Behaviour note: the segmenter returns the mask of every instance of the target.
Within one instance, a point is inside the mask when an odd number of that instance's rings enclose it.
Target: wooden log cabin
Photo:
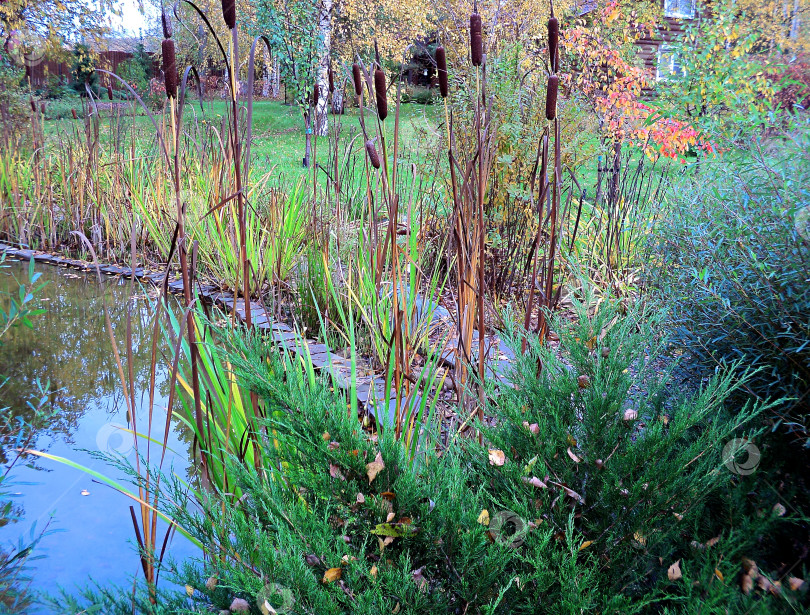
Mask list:
[[[639,49],[639,55],[644,64],[656,81],[681,74],[681,68],[674,50],[674,41],[682,35],[689,22],[698,18],[700,13],[700,3],[696,0],[662,0],[665,24],[659,28],[654,37],[639,39],[636,43]]]
[[[663,10],[664,21],[653,36],[639,39],[636,43],[639,56],[652,78],[652,85],[657,81],[664,79],[671,75],[677,75],[682,72],[678,60],[674,52],[674,43],[683,32],[689,23],[700,16],[700,0],[659,0]],[[584,16],[598,8],[597,0],[579,0],[578,16]],[[648,90],[647,95],[652,94],[652,90]]]

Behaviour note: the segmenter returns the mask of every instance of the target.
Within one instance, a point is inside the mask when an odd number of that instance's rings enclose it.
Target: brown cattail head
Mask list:
[[[319,99],[320,92],[320,88],[318,83],[315,83],[313,88],[312,95],[312,103],[313,107],[317,107]]]
[[[443,46],[439,46],[436,50],[436,57],[437,69],[440,92],[442,98],[447,98],[449,92],[447,67],[445,50]]]
[[[164,79],[167,98],[176,98],[177,93],[178,77],[176,62],[176,58],[174,41],[170,39],[164,39],[162,42],[162,52]]]
[[[550,59],[551,72],[555,73],[558,72],[558,65],[559,28],[559,22],[556,17],[552,16],[548,22],[549,57]]]
[[[222,0],[222,7],[223,17],[226,24],[229,29],[234,29],[236,25],[236,9],[235,0]]]
[[[42,101],[40,104],[40,112],[44,115],[46,111],[47,106],[47,102],[46,101]]]
[[[173,33],[172,28],[171,20],[169,15],[164,9],[161,13],[161,20],[164,38],[171,38]]]
[[[31,109],[33,113],[36,113],[37,109],[35,101],[33,98],[34,97],[30,97],[29,101]]]
[[[75,108],[72,108],[71,110],[73,119],[76,120],[78,119],[78,116]]]
[[[109,100],[113,100],[113,90],[111,86],[109,84],[107,87],[107,92]]]
[[[365,144],[366,149],[371,165],[376,169],[380,169],[380,159],[376,149],[372,140],[368,140]]]
[[[375,91],[378,116],[381,121],[386,119],[388,112],[385,75],[383,71],[379,68],[376,68],[374,74]]]
[[[547,88],[546,109],[546,118],[553,121],[556,117],[558,88],[559,84],[559,78],[556,74],[549,77]]]
[[[332,93],[334,92],[334,76],[333,71],[331,66],[329,66],[327,71],[328,83],[329,92]]]
[[[482,64],[483,56],[482,26],[481,16],[476,11],[470,15],[470,42],[471,58],[473,66],[479,66]]]
[[[352,70],[354,86],[357,97],[361,96],[363,88],[362,87],[362,79],[360,66],[356,62],[352,66]]]

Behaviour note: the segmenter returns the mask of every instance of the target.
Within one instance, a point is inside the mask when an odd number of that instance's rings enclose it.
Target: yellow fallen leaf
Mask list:
[[[382,458],[381,454],[382,453],[378,452],[373,462],[366,464],[368,478],[370,483],[374,480],[381,470],[382,471],[385,467]]]
[[[496,466],[503,466],[506,460],[504,452],[500,450],[496,449],[489,449],[489,464]]]
[[[719,569],[715,568],[714,572],[718,579],[722,582],[724,581],[724,577],[722,573]]]
[[[192,597],[194,593],[194,589],[193,587],[189,585],[185,585],[185,589],[186,593],[189,597]]]
[[[579,547],[579,551],[581,551],[587,548],[592,544],[593,544],[593,541],[586,541],[582,543],[583,544]]]
[[[371,576],[376,579],[378,572],[376,565],[373,565],[370,571]]]
[[[340,579],[342,575],[342,568],[330,568],[325,571],[322,581],[324,583],[331,583],[336,581]]]
[[[477,519],[478,523],[483,525],[488,526],[490,522],[490,518],[489,513],[487,509],[483,509],[479,515]]]
[[[668,577],[670,581],[676,581],[682,578],[682,573],[680,567],[680,558],[668,568]]]

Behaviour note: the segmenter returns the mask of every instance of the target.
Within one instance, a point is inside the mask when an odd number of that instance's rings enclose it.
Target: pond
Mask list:
[[[148,408],[151,331],[150,289],[135,283],[133,293],[128,280],[106,277],[100,285],[96,276],[39,264],[35,267],[47,284],[35,301],[48,312],[34,318],[34,328],[14,327],[3,337],[0,347],[0,382],[9,379],[0,390],[0,407],[31,419],[30,402],[40,398],[39,385],[48,385],[47,411],[52,415],[38,431],[31,448],[69,459],[124,483],[126,477],[90,453],[97,451],[122,453],[134,464],[133,436],[119,428],[127,426],[127,406],[105,318],[105,305],[124,362],[127,314],[131,312],[136,413],[141,431]],[[48,530],[27,563],[26,579],[17,583],[33,597],[40,593],[57,594],[61,587],[71,593],[94,582],[131,588],[133,577],[142,576],[130,510],[131,500],[114,489],[94,481],[87,473],[48,459],[25,458],[11,468],[13,505],[19,519],[0,528],[0,574],[4,555],[34,531]],[[190,435],[180,423],[174,423],[168,435],[169,450],[164,466],[184,479],[189,478]],[[169,380],[164,359],[158,361],[153,438],[163,440]],[[0,292],[17,292],[17,280],[26,280],[28,263],[8,261],[0,271]],[[167,552],[176,561],[198,554],[195,547],[176,533]],[[0,433],[0,463],[6,466],[15,459],[14,442]],[[55,612],[36,599],[24,612],[34,614]]]

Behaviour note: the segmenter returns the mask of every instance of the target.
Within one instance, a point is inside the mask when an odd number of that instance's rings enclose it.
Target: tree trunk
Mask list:
[[[267,98],[270,94],[272,78],[272,65],[268,53],[267,48],[263,45],[264,73],[262,92],[262,97]]]
[[[312,136],[311,117],[311,112],[307,111],[304,115],[305,125],[305,154],[303,160],[303,168],[309,168],[310,164],[310,158],[312,145],[312,141],[311,134]]]
[[[332,114],[342,115],[344,112],[344,103],[343,90],[341,86],[337,86],[333,94],[332,99]]]
[[[315,112],[315,131],[318,136],[326,136],[328,132],[328,73],[330,60],[331,42],[331,16],[333,0],[321,0],[318,20],[323,45],[317,68],[317,79],[321,93]]]

